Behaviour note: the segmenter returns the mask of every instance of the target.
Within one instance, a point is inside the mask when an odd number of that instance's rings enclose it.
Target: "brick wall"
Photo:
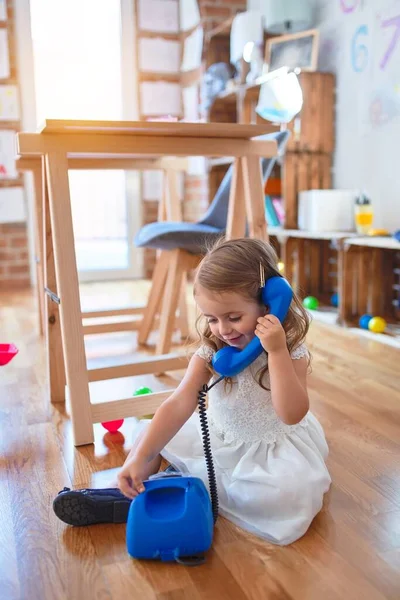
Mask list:
[[[16,288],[26,287],[30,285],[30,273],[28,247],[27,227],[25,223],[11,224],[0,224],[0,291]],[[10,80],[1,81],[4,83],[14,83],[17,79],[17,70],[15,28],[14,0],[7,0],[7,23],[10,63]],[[20,185],[24,183],[21,177],[20,179],[14,182],[0,180],[0,187],[3,188],[12,185]],[[0,123],[0,129],[5,129],[18,130],[18,123]]]
[[[25,222],[20,224],[0,224],[0,291],[19,288],[30,286],[29,260],[28,247],[27,230]]]

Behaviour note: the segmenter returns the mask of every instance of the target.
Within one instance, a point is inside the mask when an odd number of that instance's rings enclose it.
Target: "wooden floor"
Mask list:
[[[400,599],[400,351],[315,322],[308,340],[314,357],[310,386],[312,409],[324,426],[330,447],[329,463],[333,484],[322,511],[305,537],[289,547],[275,547],[245,533],[222,518],[218,521],[214,544],[205,566],[193,568],[155,563],[140,563],[129,559],[125,547],[125,525],[113,525],[74,529],[57,520],[52,512],[52,499],[63,486],[83,487],[100,482],[102,471],[120,466],[128,449],[131,425],[127,422],[116,442],[97,428],[95,445],[73,449],[68,417],[63,407],[50,406],[47,396],[43,342],[38,336],[34,300],[30,293],[0,295],[0,342],[15,342],[21,351],[8,367],[0,367],[0,597],[9,600],[76,600],[138,598],[144,600],[249,599],[344,600]],[[88,355],[97,361],[108,347],[115,358],[133,352],[135,341],[131,333],[88,340]],[[125,284],[120,289],[120,297],[139,299],[137,287]],[[83,299],[99,299],[99,287],[83,287]],[[137,384],[157,385],[152,381],[140,379]]]

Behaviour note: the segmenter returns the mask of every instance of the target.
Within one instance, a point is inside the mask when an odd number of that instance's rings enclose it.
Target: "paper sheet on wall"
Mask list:
[[[161,200],[163,193],[164,173],[163,171],[149,170],[143,172],[143,199],[147,201]]]
[[[15,138],[15,131],[5,131],[0,131],[0,179],[12,179],[17,177],[18,173],[16,169],[15,158],[16,153]]]
[[[199,68],[201,65],[202,54],[203,44],[203,31],[202,27],[198,27],[193,33],[186,38],[184,44],[183,58],[181,66],[181,71],[187,72]]]
[[[0,223],[6,223],[23,222],[26,220],[26,216],[23,187],[12,187],[10,188],[4,188],[0,189]]]
[[[10,77],[10,66],[9,57],[8,38],[8,34],[6,29],[0,29],[0,79],[6,79]]]
[[[0,85],[0,120],[7,120],[14,121],[19,120],[19,105],[17,87],[13,85]]]
[[[139,0],[139,9],[138,13],[139,19],[139,30],[148,31],[163,33],[179,33],[179,25],[178,2],[177,0]]]
[[[182,89],[183,109],[183,117],[185,121],[197,121],[199,118],[199,108],[198,87],[199,86],[195,85],[190,87]]]
[[[200,21],[200,15],[197,0],[180,0],[179,7],[180,5],[180,27],[181,31],[188,31],[199,25]]]
[[[177,83],[172,83],[159,81],[157,82],[145,82],[141,83],[140,87],[142,114],[146,116],[168,115],[179,116],[181,113],[181,86]]]
[[[0,21],[4,21],[8,18],[7,17],[6,0],[0,0]]]
[[[166,40],[162,38],[141,38],[139,41],[139,66],[141,70],[150,72],[169,73],[179,73],[180,67],[180,42],[172,40]]]

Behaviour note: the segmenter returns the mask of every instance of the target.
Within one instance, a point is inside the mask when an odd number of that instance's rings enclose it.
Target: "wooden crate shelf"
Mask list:
[[[315,189],[330,189],[332,185],[332,177],[331,173],[332,161],[332,154],[305,152],[295,152],[287,151],[284,156],[282,181],[285,212],[285,227],[289,229],[296,229],[298,225],[298,195],[300,191]]]
[[[380,316],[390,323],[400,323],[400,243],[392,238],[363,238],[356,240],[346,240],[343,246],[341,261],[342,274],[339,292],[341,298],[340,313],[340,323],[350,325],[355,324],[363,314],[369,313],[375,316]]]

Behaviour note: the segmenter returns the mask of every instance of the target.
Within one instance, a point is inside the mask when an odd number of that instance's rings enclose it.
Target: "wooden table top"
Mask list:
[[[160,136],[168,135],[173,137],[198,138],[227,138],[248,140],[256,137],[265,135],[276,131],[276,127],[269,125],[262,125],[227,123],[181,122],[169,121],[112,121],[62,120],[46,119],[38,129],[36,133],[55,134],[125,135]]]

